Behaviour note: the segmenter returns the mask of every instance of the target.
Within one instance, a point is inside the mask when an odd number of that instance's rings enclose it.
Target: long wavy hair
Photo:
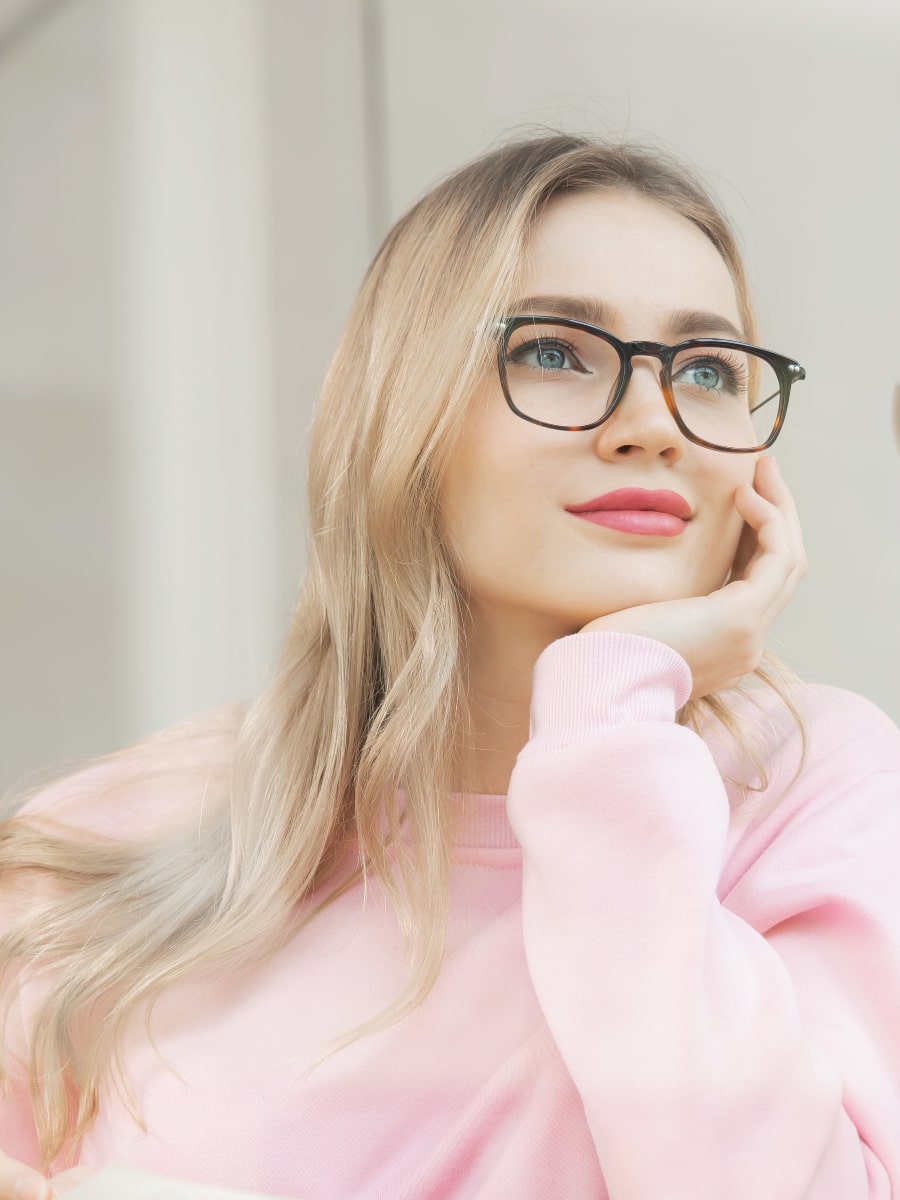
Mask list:
[[[175,981],[212,965],[226,969],[272,954],[299,931],[298,900],[311,900],[312,916],[362,875],[376,876],[392,899],[409,948],[408,987],[366,1030],[398,1019],[423,1000],[439,974],[444,945],[453,832],[447,795],[471,787],[471,727],[465,685],[464,598],[441,532],[441,475],[479,383],[496,362],[491,326],[521,290],[528,233],[553,198],[604,189],[640,193],[685,216],[711,240],[731,272],[748,340],[755,341],[755,322],[737,241],[720,209],[690,170],[657,149],[557,134],[506,144],[452,174],[421,199],[389,232],[366,275],[326,377],[315,417],[309,465],[308,573],[271,684],[253,703],[146,741],[65,783],[72,824],[50,804],[27,806],[0,826],[2,889],[16,914],[0,944],[0,986],[8,1008],[25,982],[40,983],[24,1061],[3,1063],[8,1084],[27,1079],[44,1163],[64,1161],[97,1114],[101,1086],[115,1080],[129,1094],[122,1050],[125,1022],[138,1010],[149,1016],[154,999]],[[123,839],[79,821],[79,804],[113,803],[139,780],[151,805],[167,779],[185,776],[199,760],[197,803],[183,821],[165,819]],[[678,720],[696,726],[712,720],[725,726],[746,752],[745,796],[761,766],[750,730],[734,720],[728,694],[686,704]],[[771,663],[756,673],[788,702],[787,675]]]

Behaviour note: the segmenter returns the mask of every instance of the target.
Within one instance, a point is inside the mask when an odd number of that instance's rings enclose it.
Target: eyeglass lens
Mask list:
[[[505,352],[507,384],[512,402],[527,417],[563,428],[590,425],[604,416],[613,397],[620,372],[620,358],[612,345],[597,334],[549,322],[529,323],[513,330]],[[674,402],[685,426],[697,437],[725,448],[744,449],[764,444],[774,429],[779,409],[780,381],[773,367],[758,355],[729,346],[689,348],[675,357],[671,371]]]

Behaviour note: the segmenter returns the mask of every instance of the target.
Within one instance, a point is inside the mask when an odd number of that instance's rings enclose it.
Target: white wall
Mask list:
[[[104,752],[192,711],[254,693],[287,625],[303,563],[305,438],[313,400],[369,253],[360,12],[353,1],[326,5],[310,0],[74,0],[21,28],[14,19],[40,7],[0,3],[0,417],[7,435],[0,439],[0,788],[43,763]]]
[[[249,0],[259,39],[262,129],[247,160],[252,195],[267,197],[253,220],[268,264],[250,319],[269,308],[268,391],[260,421],[273,430],[274,546],[260,587],[274,598],[251,655],[265,659],[286,625],[303,562],[303,457],[309,416],[323,371],[370,251],[387,224],[429,183],[509,130],[532,122],[656,137],[704,168],[743,231],[767,342],[803,361],[809,377],[798,389],[778,454],[798,497],[810,552],[811,574],[777,632],[783,654],[806,674],[864,691],[900,720],[900,466],[890,424],[890,400],[900,369],[900,296],[896,288],[900,199],[900,8],[873,0],[856,3],[761,0],[749,9],[702,0],[672,6],[662,0],[453,0]],[[119,450],[127,397],[120,373],[130,271],[120,238],[130,223],[122,186],[133,142],[124,130],[122,0],[71,0],[4,51],[4,19],[28,4],[0,4],[0,414],[6,434],[0,441],[0,786],[41,762],[113,748],[154,724],[246,691],[247,676],[267,664],[227,658],[236,629],[258,608],[235,588],[206,654],[223,647],[222,662],[151,677],[149,663],[183,653],[199,620],[191,611],[146,641],[144,666],[127,653],[136,626],[123,573],[120,512],[129,493]],[[145,0],[155,8],[212,12],[207,0]],[[227,528],[210,513],[220,556],[229,554]]]
[[[0,25],[0,428],[0,748],[0,785],[47,759],[100,751],[114,734],[120,697],[116,666],[115,498],[111,382],[105,354],[113,339],[113,295],[108,236],[114,206],[110,185],[109,32],[100,4],[88,0],[65,9],[3,53],[14,26]]]

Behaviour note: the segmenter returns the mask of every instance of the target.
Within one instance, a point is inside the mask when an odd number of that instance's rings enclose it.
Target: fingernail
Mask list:
[[[14,1192],[18,1200],[49,1200],[51,1193],[49,1184],[46,1180],[33,1176],[25,1176],[18,1179],[14,1186]]]

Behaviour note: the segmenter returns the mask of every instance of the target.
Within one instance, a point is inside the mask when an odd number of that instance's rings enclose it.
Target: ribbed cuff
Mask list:
[[[652,638],[627,633],[588,631],[561,638],[546,648],[537,660],[534,672],[530,738],[522,754],[570,745],[603,728],[649,721],[674,721],[676,712],[689,699],[693,683],[687,662],[669,646]]]

